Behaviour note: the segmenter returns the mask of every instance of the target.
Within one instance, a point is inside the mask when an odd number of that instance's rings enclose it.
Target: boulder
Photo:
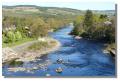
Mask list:
[[[5,48],[3,48],[2,51],[2,59],[3,63],[6,62],[19,58],[19,54],[12,50],[11,48],[7,47]]]
[[[75,39],[81,39],[83,37],[75,36]]]
[[[57,63],[62,63],[63,61],[63,59],[57,59]]]
[[[50,74],[46,74],[46,76],[52,76]]]
[[[60,67],[55,70],[57,71],[55,72],[60,73],[64,70]]]

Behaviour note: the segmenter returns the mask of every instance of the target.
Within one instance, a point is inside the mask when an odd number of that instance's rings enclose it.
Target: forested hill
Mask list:
[[[32,5],[23,5],[9,6],[4,6],[6,5],[2,6],[3,12],[3,17],[5,15],[9,16],[10,14],[10,17],[12,13],[15,17],[16,14],[23,15],[24,14],[25,16],[25,14],[29,15],[33,15],[34,13],[34,15],[49,16],[54,16],[58,15],[65,16],[65,15],[69,16],[84,15],[85,14],[85,10],[80,10],[68,8],[53,7],[44,7]],[[114,12],[116,11],[112,10],[93,10],[93,13],[102,14],[110,15],[114,15]],[[9,15],[8,13],[9,11]]]
[[[15,14],[15,13],[18,14],[28,14],[26,15],[31,14],[35,14],[33,15],[37,14],[36,15],[46,16],[50,15],[48,16],[54,16],[59,15],[63,16],[68,15],[74,15],[72,16],[77,15],[83,14],[83,12],[79,10],[75,9],[67,8],[51,7],[43,7],[32,5],[18,5],[16,6],[4,6],[2,7],[3,11],[4,16],[5,15],[9,15],[10,13]],[[9,14],[6,13],[9,12]]]

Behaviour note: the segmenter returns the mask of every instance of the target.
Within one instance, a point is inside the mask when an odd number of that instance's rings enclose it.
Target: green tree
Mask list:
[[[31,29],[33,35],[36,37],[42,36],[42,37],[47,35],[48,34],[49,26],[49,25],[44,22],[41,18],[39,18],[33,21],[35,22],[32,24],[30,29]]]
[[[84,33],[86,33],[83,35],[89,35],[87,37],[91,38],[92,36],[91,35],[93,31],[92,29],[93,25],[93,14],[91,10],[87,10],[85,15],[84,18],[85,16],[83,23],[83,27],[85,31]]]
[[[91,10],[87,10],[85,16],[83,24],[84,24],[84,28],[87,29],[88,29],[93,26],[93,14]]]

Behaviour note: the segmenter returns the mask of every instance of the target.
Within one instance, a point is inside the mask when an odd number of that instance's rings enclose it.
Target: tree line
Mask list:
[[[92,39],[97,40],[103,40],[109,43],[111,43],[115,42],[115,15],[111,16],[108,16],[104,14],[99,15],[101,14],[92,14],[94,13],[90,10],[87,10],[85,15],[83,16],[79,16],[75,19],[74,24],[75,27],[74,28],[71,33],[71,34],[83,37],[84,38]]]
[[[57,30],[57,29],[61,28],[66,25],[70,22],[70,20],[66,18],[59,19],[54,17],[53,19],[52,17],[46,18],[37,16],[36,18],[36,16],[20,17],[16,17],[4,16],[2,20],[2,27],[3,25],[2,29],[3,27],[2,34],[3,42],[6,43],[18,41],[22,39],[23,38],[34,38],[43,37],[48,35],[48,32]]]

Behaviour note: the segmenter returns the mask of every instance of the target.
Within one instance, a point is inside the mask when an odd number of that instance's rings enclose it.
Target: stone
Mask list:
[[[52,75],[48,74],[46,74],[47,77],[48,75],[48,77]]]
[[[62,63],[63,61],[63,59],[57,59],[57,63]]]
[[[3,48],[2,51],[2,55],[3,59],[2,57],[3,63],[14,59],[19,58],[19,54],[12,50],[11,48],[7,47],[5,48]]]
[[[81,39],[83,37],[75,36],[75,39]]]
[[[60,73],[64,70],[60,67],[55,70],[57,71],[55,72]]]
[[[33,70],[39,69],[37,67],[33,67]]]

